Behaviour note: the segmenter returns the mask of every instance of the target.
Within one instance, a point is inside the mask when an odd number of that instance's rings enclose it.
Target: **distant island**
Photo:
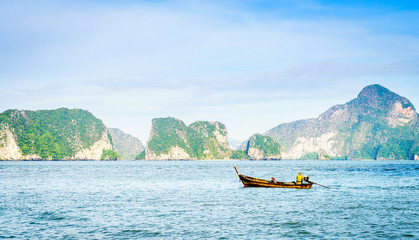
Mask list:
[[[145,151],[136,158],[140,160],[213,160],[240,159],[263,160],[280,159],[280,147],[278,143],[270,137],[264,136],[258,134],[252,137],[248,148],[242,151],[233,151],[228,143],[228,133],[225,125],[219,122],[199,121],[195,122],[187,127],[182,120],[171,117],[165,118],[157,118],[152,120],[152,127],[149,140]]]
[[[144,151],[144,146],[142,142],[137,138],[125,133],[121,130],[117,128],[107,128],[108,131],[111,136],[114,149],[119,155],[121,160],[134,160],[137,155]]]
[[[412,103],[407,99],[402,97],[382,86],[376,84],[365,87],[356,98],[345,104],[332,107],[317,118],[297,121],[280,125],[262,134],[255,134],[242,144],[238,151],[230,151],[227,142],[227,131],[224,125],[220,123],[200,122],[187,126],[180,120],[172,118],[166,118],[154,119],[147,149],[138,159],[155,160],[202,159],[241,159],[264,160],[284,159],[351,160],[369,159],[378,160],[419,160],[419,134],[418,115]]]
[[[217,122],[199,121],[187,126],[179,119],[170,117],[166,118],[157,118],[152,120],[152,127],[149,140],[145,152],[145,160],[160,160],[201,159],[205,160],[210,159],[229,159],[231,156],[231,150],[227,140],[228,139],[227,130],[224,124]]]
[[[334,159],[346,159],[401,160],[414,159],[419,160],[419,131],[418,114],[410,101],[380,85],[375,84],[365,87],[356,98],[345,104],[334,106],[316,118],[303,120],[282,124],[265,132],[264,135],[272,137],[281,145],[282,153],[281,157],[285,159],[317,159],[321,160]]]
[[[103,122],[95,117],[90,112],[79,109],[71,109],[61,108],[54,110],[41,110],[37,111],[19,110],[8,110],[0,114],[0,160],[116,160],[120,157],[114,150],[110,136]]]
[[[375,84],[365,87],[356,98],[345,104],[334,106],[316,118],[296,121],[279,125],[261,134],[254,134],[245,141],[238,150],[232,150],[228,142],[228,134],[226,126],[221,122],[198,121],[186,126],[183,121],[172,117],[153,119],[149,139],[145,148],[140,140],[114,128],[107,128],[102,121],[86,110],[61,108],[54,110],[29,111],[25,110],[8,110],[0,114],[0,160],[134,160],[198,160],[233,159],[268,160],[288,159],[349,160],[369,159],[378,160],[419,160],[419,132],[418,113],[410,101],[380,85]]]

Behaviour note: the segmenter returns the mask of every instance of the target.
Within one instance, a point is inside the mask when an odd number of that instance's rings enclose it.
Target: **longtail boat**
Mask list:
[[[302,183],[303,184],[298,184],[294,182],[289,182],[271,181],[263,179],[256,178],[240,174],[236,166],[234,166],[234,167],[241,182],[243,183],[244,187],[256,187],[277,188],[290,188],[303,189],[307,189],[311,188],[313,184],[312,182]]]

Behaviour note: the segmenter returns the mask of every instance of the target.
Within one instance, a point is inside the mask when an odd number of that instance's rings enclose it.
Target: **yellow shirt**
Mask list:
[[[297,182],[302,182],[303,180],[303,175],[302,174],[298,174],[296,178],[297,178]]]

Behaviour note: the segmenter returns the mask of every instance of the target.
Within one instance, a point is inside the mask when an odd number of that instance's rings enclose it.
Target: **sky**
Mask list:
[[[0,0],[0,112],[10,109],[35,110],[65,107],[86,109],[101,119],[107,127],[117,128],[147,143],[153,118],[171,116],[182,120],[187,124],[201,120],[222,122],[226,125],[230,138],[242,141],[256,133],[262,133],[282,123],[317,117],[332,106],[350,101],[367,85],[379,84],[409,99],[415,106],[419,105],[419,1],[375,1],[259,0],[207,0],[143,0],[64,0],[60,1],[46,0]]]

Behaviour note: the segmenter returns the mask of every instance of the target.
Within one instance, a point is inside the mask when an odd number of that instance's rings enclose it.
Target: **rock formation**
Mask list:
[[[280,143],[282,150],[282,158],[287,159],[414,159],[419,152],[417,146],[419,141],[418,136],[419,131],[418,116],[414,107],[408,99],[402,97],[379,85],[372,85],[364,88],[356,98],[345,104],[332,107],[317,118],[297,121],[280,125],[267,131],[265,135],[270,136]]]
[[[60,108],[62,109],[50,110],[31,111],[23,110],[8,110],[0,114],[0,160],[101,160],[103,152],[107,150],[112,151],[113,147],[107,131],[102,121],[94,117],[90,112],[79,109],[72,109]]]
[[[113,147],[111,142],[108,136],[108,132],[104,131],[101,138],[91,146],[87,148],[79,150],[75,155],[73,159],[81,160],[85,159],[90,160],[101,160],[101,155],[102,157],[103,150],[113,150]]]
[[[226,128],[222,123],[216,122],[201,121],[195,122],[188,126],[186,126],[182,120],[169,117],[167,118],[157,118],[152,120],[152,128],[150,134],[150,136],[145,153],[145,160],[177,160],[188,159],[192,160],[205,159],[228,159],[231,155],[231,150],[228,141],[228,134]]]
[[[24,159],[20,150],[20,149],[17,144],[14,136],[12,132],[10,131],[9,126],[7,123],[1,123],[0,126],[0,159],[5,160],[17,160]]]
[[[108,128],[108,132],[109,132],[112,138],[112,142],[115,150],[121,157],[122,160],[134,160],[136,156],[145,150],[145,149],[141,141],[137,138],[125,133],[119,129],[117,128]]]
[[[264,136],[260,134],[255,134],[247,141],[246,146],[246,150],[245,150],[248,156],[251,160],[277,160],[281,158],[280,145],[272,138],[268,136]]]

